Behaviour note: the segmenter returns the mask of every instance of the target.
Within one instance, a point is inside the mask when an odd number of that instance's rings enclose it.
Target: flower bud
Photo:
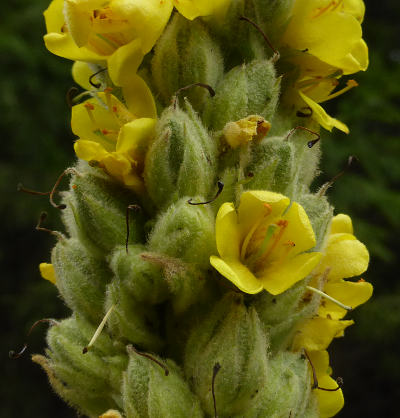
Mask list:
[[[166,109],[159,120],[156,130],[156,136],[148,151],[145,164],[144,177],[149,195],[159,207],[164,207],[184,196],[193,197],[198,195],[207,197],[214,192],[216,165],[216,144],[209,134],[188,102],[185,102],[185,111],[174,105]]]
[[[94,346],[84,355],[82,351],[96,330],[93,326],[79,318],[71,317],[50,328],[47,338],[49,348],[47,352],[48,358],[41,356],[34,356],[33,360],[38,363],[44,368],[55,391],[66,401],[76,407],[82,413],[89,416],[97,416],[109,408],[118,409],[117,401],[120,391],[120,385],[123,370],[127,367],[128,358],[124,352],[116,349],[108,335],[104,332],[98,337]]]
[[[141,353],[128,346],[129,360],[128,368],[124,376],[122,389],[124,409],[127,418],[149,418],[164,417],[185,418],[189,417],[198,418],[202,418],[204,415],[200,407],[198,399],[193,395],[183,377],[181,372],[175,363],[171,360],[165,361],[154,354]]]
[[[85,318],[95,324],[101,321],[104,314],[103,309],[106,283],[111,279],[110,274],[110,270],[102,259],[94,258],[80,242],[75,238],[59,240],[52,252],[52,261],[57,278],[56,285],[61,295],[65,302],[72,310]]]
[[[136,301],[127,288],[128,286],[125,281],[115,280],[107,286],[107,292],[105,305],[107,310],[114,306],[112,313],[108,320],[108,327],[116,338],[121,339],[127,343],[132,343],[145,350],[157,351],[162,347],[163,343],[160,330],[160,319],[157,314],[156,308],[153,308],[147,304],[142,304]]]
[[[254,60],[252,62],[238,66],[229,71],[218,85],[216,89],[216,95],[206,103],[203,118],[206,125],[213,130],[222,130],[227,123],[233,121],[237,121],[251,115],[258,115],[267,120],[271,121],[274,114],[278,99],[280,86],[275,73],[274,65],[269,60]]]
[[[245,416],[248,409],[257,393],[268,383],[267,341],[257,314],[254,308],[247,308],[243,302],[243,296],[235,293],[228,293],[192,332],[187,343],[184,364],[186,377],[192,382],[193,391],[199,396],[203,408],[208,415],[214,415],[214,404],[213,397],[215,396],[218,416]],[[221,367],[215,376],[217,364]]]
[[[111,257],[110,266],[119,282],[124,282],[124,289],[138,302],[142,303],[157,304],[163,302],[169,295],[167,283],[163,277],[161,269],[153,263],[151,263],[141,256],[147,251],[145,247],[138,245],[130,245],[127,252],[125,247],[120,246],[115,249]]]
[[[158,90],[164,103],[168,105],[178,89],[195,83],[203,83],[215,88],[223,74],[223,62],[219,47],[212,39],[203,23],[199,20],[189,21],[180,15],[176,14],[156,45],[154,57],[152,61],[152,71],[155,86]],[[193,87],[181,94],[186,96],[193,107],[200,111],[205,101],[209,100],[210,94],[206,89],[199,87]]]
[[[121,245],[125,242],[127,233],[126,218],[127,206],[137,203],[137,197],[131,192],[123,188],[101,172],[91,168],[72,178],[70,191],[63,200],[72,209],[78,237],[90,250],[99,255],[103,252],[109,252],[117,245]],[[131,211],[130,216],[129,232],[130,244],[140,241],[143,236],[143,214],[139,207],[137,211]],[[71,221],[70,217],[63,220]],[[73,227],[66,227],[71,231]]]

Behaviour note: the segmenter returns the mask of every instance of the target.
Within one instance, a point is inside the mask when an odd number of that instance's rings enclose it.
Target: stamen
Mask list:
[[[299,110],[296,112],[296,116],[299,117],[308,118],[312,116],[313,112],[313,110],[308,106],[304,106],[306,107],[303,107]]]
[[[309,132],[317,137],[317,138],[311,141],[307,142],[307,146],[310,148],[312,148],[320,139],[320,134],[308,128],[301,126],[296,126],[296,127],[290,130],[286,138],[285,137],[286,142],[292,134],[298,129],[301,129],[306,131]]]
[[[43,196],[48,195],[51,193],[49,192],[45,192],[33,191],[35,190],[25,188],[20,182],[17,186],[17,191],[22,192],[33,195],[38,195]]]
[[[86,109],[89,117],[91,121],[94,126],[97,126],[97,123],[95,119],[93,114],[94,106],[93,104],[89,102],[85,102],[84,105],[84,106]]]
[[[267,260],[270,255],[276,247],[282,237],[285,230],[288,225],[288,221],[282,219],[277,222],[277,226],[280,227],[280,230],[274,239],[274,240],[271,246],[268,250],[265,255],[264,255],[260,258],[259,263],[263,261]]]
[[[27,334],[27,338],[28,338],[35,327],[40,323],[46,322],[52,325],[57,325],[58,323],[55,319],[44,318],[34,322]],[[12,359],[17,359],[21,357],[24,353],[28,347],[28,343],[24,343],[24,345],[22,349],[17,353],[16,354],[14,350],[9,350],[9,357]]]
[[[274,47],[267,36],[261,28],[261,27],[254,22],[250,19],[244,16],[242,16],[238,19],[249,23],[259,31],[259,32],[263,37],[268,46],[271,48],[274,53],[274,54],[271,60],[274,63],[279,60],[280,56],[280,54],[278,50]]]
[[[107,68],[103,68],[92,74],[89,78],[89,82],[94,88],[99,89],[101,87],[101,83],[95,83],[93,82],[93,78],[97,76],[99,74],[107,70]]]
[[[258,220],[258,221],[254,223],[253,227],[251,228],[244,241],[241,248],[241,252],[240,256],[242,260],[245,260],[246,256],[247,249],[251,239],[258,228],[265,219],[267,217],[272,213],[272,208],[270,204],[264,202],[263,206],[265,210],[265,211],[262,215]],[[268,229],[264,239],[263,241],[264,243],[268,234]],[[269,239],[271,237],[268,237],[268,241]]]
[[[63,177],[68,174],[74,174],[79,176],[79,174],[76,170],[72,168],[67,168],[69,169],[64,170],[58,178],[51,191],[49,195],[49,199],[52,206],[58,209],[62,210],[66,208],[66,204],[56,204],[53,199],[54,195],[56,192],[56,190],[60,183]]]
[[[217,362],[215,364],[213,368],[212,385],[212,393],[214,409],[214,418],[218,418],[217,411],[216,403],[215,390],[215,380],[218,373],[221,368],[221,365]]]
[[[134,351],[137,354],[144,357],[149,359],[154,362],[158,365],[164,370],[165,376],[168,376],[169,374],[169,369],[165,365],[149,354],[138,350],[134,347],[131,345],[130,345],[127,347],[129,351],[130,350]]]
[[[332,0],[327,6],[321,8],[317,8],[317,13],[313,16],[312,17],[313,19],[319,17],[329,10],[330,8],[332,12],[333,11],[337,9],[340,5],[342,2],[342,0],[340,0],[337,2],[336,0]]]
[[[173,106],[175,110],[177,105],[177,100],[179,93],[180,93],[185,90],[187,90],[193,87],[202,87],[208,90],[209,93],[211,97],[214,97],[215,95],[215,90],[209,85],[204,83],[198,82],[200,83],[195,83],[182,87],[178,89],[173,97]]]
[[[323,100],[321,101],[319,101],[319,103],[323,103],[327,101],[335,98],[343,94],[353,88],[358,86],[358,83],[354,80],[348,80],[345,87],[338,91],[332,94],[331,94]]]
[[[353,308],[342,303],[336,299],[332,297],[320,290],[316,288],[310,286],[306,286],[307,289],[327,299],[336,304],[342,308],[348,311],[351,311]]]
[[[131,210],[133,210],[137,212],[141,210],[141,208],[140,206],[136,204],[131,204],[133,205],[128,205],[126,209],[126,240],[125,244],[126,250],[127,255],[129,251],[128,252],[129,237],[130,233],[129,216]]]
[[[95,332],[92,338],[87,346],[83,348],[82,353],[86,354],[93,345],[102,331],[108,319],[116,305],[117,304],[113,304],[109,309],[98,327]]]
[[[42,227],[42,223],[46,220],[47,216],[47,214],[46,212],[42,212],[40,215],[38,222],[35,228],[36,230],[41,231],[47,232],[55,236],[60,239],[64,239],[64,237],[60,232],[51,230],[46,228]]]
[[[188,204],[193,205],[203,205],[211,203],[215,201],[219,196],[221,194],[224,187],[224,183],[222,181],[218,181],[217,184],[218,190],[216,194],[212,199],[205,202],[192,202],[192,198],[190,198],[187,202]]]
[[[358,158],[354,156],[349,156],[348,159],[346,166],[343,170],[336,175],[329,181],[322,186],[318,193],[318,196],[324,196],[327,190],[341,177],[350,169],[354,161],[358,161]]]

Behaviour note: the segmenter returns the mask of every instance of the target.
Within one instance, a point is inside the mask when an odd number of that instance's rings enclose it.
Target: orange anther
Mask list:
[[[289,240],[290,241],[288,241],[285,243],[284,244],[285,246],[294,247],[295,247],[295,243],[294,242]]]
[[[358,283],[361,283],[366,281],[362,278],[361,277],[358,281]]]
[[[110,93],[114,90],[113,89],[112,87],[108,87],[104,89],[104,93]]]
[[[282,219],[278,221],[277,224],[280,227],[287,227],[288,223],[288,221],[283,219]]]
[[[106,129],[103,129],[101,130],[102,134],[106,135],[110,133],[111,132]]]
[[[70,187],[72,187],[72,189],[76,190],[77,188],[77,186],[78,185],[74,184]]]
[[[117,106],[112,106],[112,111],[116,113],[118,110]]]
[[[88,102],[87,101],[84,105],[87,109],[92,110],[94,110],[94,105],[92,103]]]

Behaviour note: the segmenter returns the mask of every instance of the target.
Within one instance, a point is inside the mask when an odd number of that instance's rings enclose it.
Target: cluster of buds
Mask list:
[[[353,234],[352,222],[346,214],[335,215],[325,195],[326,187],[314,193],[310,185],[319,170],[319,128],[349,131],[345,124],[327,114],[320,104],[358,85],[353,79],[338,88],[343,77],[368,68],[368,51],[360,30],[365,10],[363,0],[53,0],[45,14],[47,31],[45,45],[54,54],[74,61],[72,75],[83,91],[72,99],[72,130],[77,137],[74,147],[78,161],[72,170],[69,190],[62,193],[61,213],[67,234],[59,234],[49,262],[40,265],[42,275],[56,286],[72,317],[53,323],[48,332],[46,354],[32,357],[47,373],[54,391],[82,414],[92,417],[221,417],[255,417],[310,418],[334,416],[344,404],[340,381],[332,379],[327,348],[333,339],[341,336],[353,321],[343,319],[347,312],[371,298],[372,285],[358,278],[368,268],[369,256],[366,248]]]

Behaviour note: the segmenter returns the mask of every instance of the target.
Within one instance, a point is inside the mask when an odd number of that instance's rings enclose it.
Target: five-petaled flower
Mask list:
[[[320,260],[321,254],[317,252],[305,252],[315,247],[316,241],[310,221],[302,206],[295,202],[290,205],[289,198],[281,194],[265,191],[249,191],[242,194],[237,213],[233,203],[223,203],[218,212],[216,222],[216,240],[219,256],[211,256],[210,261],[212,266],[244,292],[251,294],[257,293],[265,289],[272,294],[280,294],[305,277],[316,267]]]

